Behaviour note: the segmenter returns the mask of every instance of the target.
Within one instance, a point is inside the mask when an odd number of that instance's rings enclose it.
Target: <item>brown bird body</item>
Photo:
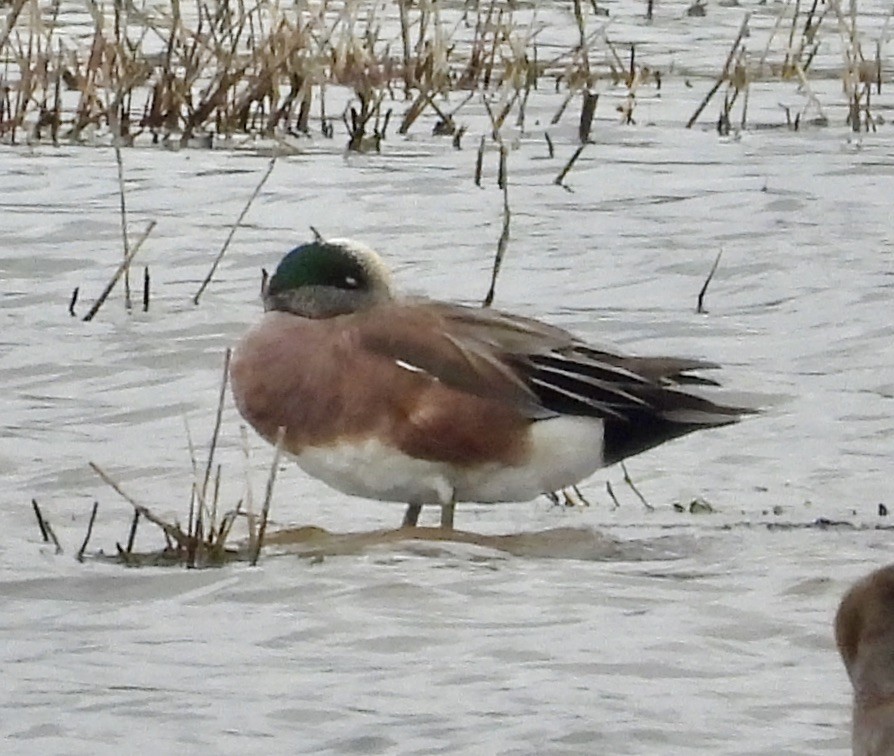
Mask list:
[[[835,638],[854,691],[852,740],[854,756],[894,756],[894,564],[874,572],[856,583],[842,599],[835,620]]]
[[[589,346],[562,329],[533,320],[492,310],[424,300],[402,300],[393,296],[384,267],[376,253],[352,241],[316,241],[293,250],[280,264],[265,294],[266,315],[237,345],[231,369],[233,391],[239,411],[262,436],[271,442],[284,427],[284,447],[305,471],[347,494],[410,504],[410,525],[424,503],[451,507],[455,501],[499,502],[522,501],[576,484],[601,467],[692,431],[736,422],[746,410],[717,404],[690,391],[689,385],[716,385],[690,372],[715,366],[689,359],[633,357]]]

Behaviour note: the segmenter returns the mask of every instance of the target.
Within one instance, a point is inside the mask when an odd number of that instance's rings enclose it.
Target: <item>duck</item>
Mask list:
[[[855,756],[891,756],[894,752],[894,565],[888,565],[874,571],[855,583],[846,593],[839,604],[834,623],[836,643],[853,689],[852,752]]]
[[[493,309],[398,295],[383,259],[367,245],[350,239],[315,238],[287,252],[262,288],[264,314],[236,344],[230,364],[231,390],[241,416],[266,442],[278,443],[305,473],[347,495],[407,505],[401,527],[416,527],[422,506],[440,506],[440,527],[452,529],[456,502],[498,503],[526,501],[579,484],[597,470],[689,433],[734,424],[753,410],[715,402],[692,389],[720,385],[701,373],[718,365],[690,358],[636,356],[589,344],[565,330],[542,321]]]

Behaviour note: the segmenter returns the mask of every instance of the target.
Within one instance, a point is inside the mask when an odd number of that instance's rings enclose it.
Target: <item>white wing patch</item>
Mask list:
[[[417,366],[402,360],[397,359],[399,360],[395,360],[395,364],[399,367],[414,373],[426,373],[425,370]]]

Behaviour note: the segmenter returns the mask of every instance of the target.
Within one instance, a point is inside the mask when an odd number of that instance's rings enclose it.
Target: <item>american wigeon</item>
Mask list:
[[[852,743],[854,756],[892,756],[894,752],[894,564],[874,572],[856,583],[842,599],[835,620],[836,641],[854,690]]]
[[[522,502],[576,484],[598,469],[692,431],[735,423],[747,410],[715,403],[691,392],[686,385],[717,385],[691,372],[717,366],[694,360],[669,357],[634,357],[591,347],[562,329],[538,321],[493,310],[420,299],[400,299],[393,294],[387,269],[375,252],[356,241],[319,239],[293,249],[281,262],[262,293],[266,314],[238,343],[231,365],[232,389],[240,413],[270,443],[284,427],[283,445],[304,471],[346,494],[409,504],[403,525],[415,525],[422,505],[441,505],[443,527],[452,527],[454,502]]]

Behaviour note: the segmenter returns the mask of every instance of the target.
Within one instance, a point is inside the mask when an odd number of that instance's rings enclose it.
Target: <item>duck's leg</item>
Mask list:
[[[450,530],[454,529],[455,500],[451,497],[450,503],[441,504],[441,512],[440,527],[445,530]]]
[[[419,516],[421,512],[422,505],[417,503],[410,503],[407,508],[404,515],[401,527],[415,527],[417,524]]]

